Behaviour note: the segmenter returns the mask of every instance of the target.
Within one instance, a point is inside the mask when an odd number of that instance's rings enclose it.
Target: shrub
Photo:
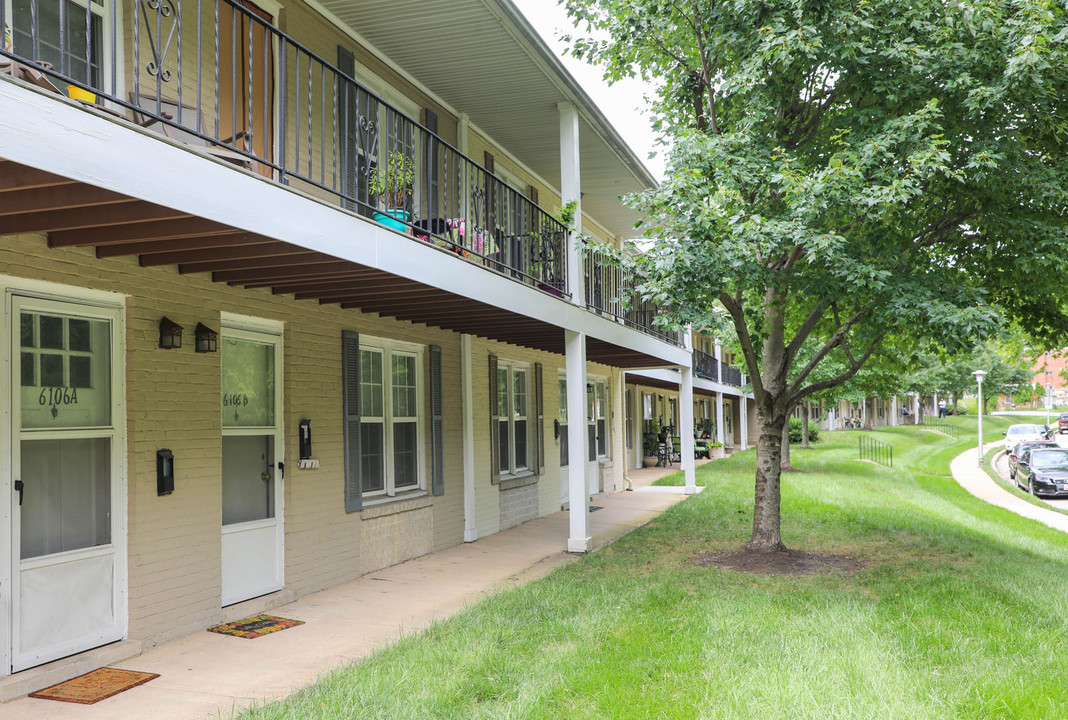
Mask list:
[[[791,418],[789,424],[790,443],[802,443],[802,421],[798,418]],[[817,442],[819,438],[819,431],[817,423],[810,420],[809,427],[809,442]]]

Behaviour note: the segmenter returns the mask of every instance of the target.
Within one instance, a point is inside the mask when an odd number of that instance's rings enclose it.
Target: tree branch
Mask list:
[[[858,361],[854,360],[846,371],[835,377],[814,383],[803,390],[793,394],[790,399],[791,403],[795,403],[813,394],[839,385],[852,378],[870,357],[889,332],[888,328],[882,332],[872,343]]]
[[[807,377],[834,347],[841,345],[845,348],[843,339],[854,325],[867,315],[871,308],[871,303],[863,308],[843,325],[841,323],[835,333],[806,365],[790,384],[787,390],[788,394],[796,393],[798,389]],[[852,357],[846,347],[847,356],[853,362]],[[837,308],[835,314],[837,322]]]
[[[751,340],[741,304],[735,298],[720,290],[719,298],[724,307],[731,316],[734,323],[737,334],[753,386],[754,399],[761,403],[765,392],[756,359],[756,352]]]
[[[786,360],[787,366],[791,365],[794,359],[804,343],[823,316],[829,304],[827,301],[820,301],[801,325],[794,337],[786,349]]]

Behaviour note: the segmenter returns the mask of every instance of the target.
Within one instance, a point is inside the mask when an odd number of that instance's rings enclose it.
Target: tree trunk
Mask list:
[[[777,418],[771,421],[761,415],[761,425],[757,443],[753,529],[751,540],[746,545],[747,549],[765,552],[782,551],[786,549],[781,539],[780,503],[781,499],[780,489],[781,469],[780,463],[784,418]]]
[[[789,471],[794,469],[791,464],[790,457],[790,441],[789,422],[787,422],[782,431],[781,439],[780,462],[780,467],[782,471]]]
[[[863,420],[862,424],[864,429],[869,431],[873,429],[873,404],[869,406],[869,398],[866,396],[863,400]]]
[[[810,408],[810,403],[806,400],[802,406],[802,436],[801,449],[811,449],[810,443],[809,432]]]
[[[920,396],[916,405],[916,415],[915,424],[919,425],[923,425],[924,409],[924,398]]]

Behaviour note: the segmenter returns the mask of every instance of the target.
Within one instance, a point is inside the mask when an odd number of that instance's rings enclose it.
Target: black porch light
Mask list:
[[[159,347],[163,349],[175,349],[182,347],[182,339],[183,327],[165,317],[160,320],[159,327]]]
[[[209,328],[202,323],[198,323],[195,330],[195,349],[197,353],[209,353],[217,351],[218,333]]]

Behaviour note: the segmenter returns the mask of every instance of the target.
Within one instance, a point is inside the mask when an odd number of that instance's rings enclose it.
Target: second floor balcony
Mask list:
[[[568,285],[567,229],[537,202],[537,193],[512,186],[443,137],[438,116],[428,110],[417,120],[355,80],[356,60],[339,44],[311,35],[299,40],[281,31],[271,14],[250,3],[227,0],[138,0],[129,3],[118,0],[17,0],[0,6],[0,72],[84,104],[86,109],[159,135],[162,141],[177,144],[231,165],[235,172],[252,173],[399,231],[411,242],[425,242],[444,249],[452,262],[470,262],[566,301],[575,293]],[[626,278],[615,278],[612,293],[598,280],[614,272],[595,257],[587,273],[586,307],[676,345],[681,339],[653,323],[660,309],[649,303],[620,304],[620,288],[626,288]],[[195,178],[175,178],[174,182],[195,182]]]

